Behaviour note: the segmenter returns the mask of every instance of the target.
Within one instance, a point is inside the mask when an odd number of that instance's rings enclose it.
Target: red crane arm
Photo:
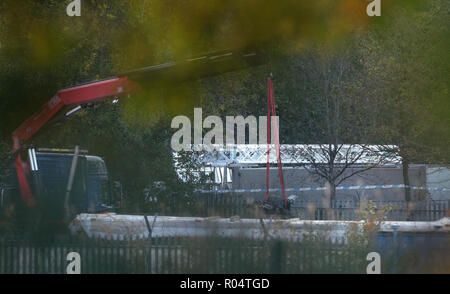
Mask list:
[[[73,106],[92,102],[129,93],[136,89],[138,85],[137,83],[129,80],[125,77],[120,77],[90,83],[61,90],[57,92],[50,101],[45,104],[36,112],[13,132],[12,136],[13,142],[13,151],[15,152],[19,151],[23,143],[27,141],[36,133],[53,117],[65,106]]]
[[[118,96],[132,92],[139,86],[139,82],[147,80],[154,80],[164,78],[180,81],[190,79],[216,75],[240,69],[247,67],[260,65],[265,63],[264,55],[260,50],[256,50],[252,48],[245,48],[237,50],[226,50],[218,51],[198,57],[134,70],[120,74],[116,78],[106,79],[64,89],[57,92],[55,96],[13,132],[14,152],[20,150],[22,144],[28,140],[40,129],[65,106],[80,105],[104,99],[110,97]]]

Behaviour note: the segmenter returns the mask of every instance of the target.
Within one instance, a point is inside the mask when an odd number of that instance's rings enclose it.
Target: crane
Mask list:
[[[243,48],[245,49],[226,50],[218,51],[181,60],[137,69],[117,74],[116,76],[97,81],[93,81],[59,90],[53,97],[24,122],[12,133],[13,151],[15,157],[14,164],[22,201],[26,207],[32,207],[36,202],[36,198],[33,194],[28,175],[36,164],[36,156],[29,152],[28,161],[24,161],[21,152],[25,144],[48,123],[70,117],[90,104],[107,99],[125,96],[139,90],[144,82],[158,80],[182,81],[218,75],[223,73],[237,70],[252,66],[262,65],[266,62],[263,51],[256,48]]]

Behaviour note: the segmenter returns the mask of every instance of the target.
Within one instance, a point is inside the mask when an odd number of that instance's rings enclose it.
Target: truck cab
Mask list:
[[[86,213],[93,213],[112,212],[120,199],[121,195],[120,188],[120,184],[111,182],[105,162],[101,157],[82,154],[78,154],[77,163],[72,186],[69,197],[69,203],[70,209],[73,214]],[[41,210],[52,219],[62,219],[64,216],[64,203],[67,192],[68,182],[74,154],[70,153],[44,152],[36,152],[36,158],[38,169],[32,186],[33,193]],[[4,189],[2,191],[1,204],[4,210],[8,204],[15,202],[13,198],[20,199],[17,177],[14,173],[8,190]]]
[[[115,200],[114,193],[109,177],[105,162],[101,157],[89,155],[78,155],[78,160],[72,190],[70,194],[70,202],[75,208],[77,213],[87,212],[92,213],[98,213],[112,211]],[[58,197],[53,201],[58,202],[63,199],[66,192],[68,179],[74,154],[60,153],[42,153],[38,152],[36,155],[39,172],[44,188],[50,197]]]
[[[87,212],[103,212],[112,210],[116,200],[114,196],[114,190],[111,184],[106,166],[106,165],[103,159],[97,156],[86,156],[87,164],[87,174],[86,178],[87,184],[87,206],[85,210]]]

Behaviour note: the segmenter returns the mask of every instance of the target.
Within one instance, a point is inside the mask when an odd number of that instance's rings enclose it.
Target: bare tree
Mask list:
[[[303,107],[304,126],[299,129],[299,133],[310,140],[313,145],[307,145],[301,150],[291,151],[300,153],[302,160],[302,164],[307,171],[325,181],[329,189],[330,205],[336,196],[336,187],[349,178],[373,168],[398,160],[396,146],[388,145],[373,145],[381,142],[378,112],[380,101],[368,90],[372,81],[366,77],[359,52],[354,44],[350,44],[343,50],[332,51],[322,48],[315,49],[311,56],[300,62],[299,69],[303,77],[302,82],[307,85],[304,89],[308,96]]]
[[[302,149],[294,151],[302,157],[302,166],[311,174],[325,180],[327,187],[328,195],[330,199],[330,205],[336,198],[336,187],[348,179],[358,174],[363,173],[372,168],[400,161],[397,155],[398,151],[396,146],[380,145],[346,144],[317,144],[313,145],[304,145]]]

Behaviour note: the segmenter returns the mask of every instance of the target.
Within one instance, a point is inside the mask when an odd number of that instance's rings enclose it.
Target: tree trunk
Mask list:
[[[411,193],[409,177],[409,160],[407,156],[402,156],[402,161],[403,181],[405,186],[406,186],[404,190],[405,191],[406,211],[406,220],[410,220],[410,214],[409,210],[411,198]]]
[[[330,207],[333,207],[333,204],[336,199],[336,187],[334,183],[330,183]]]
[[[403,177],[403,181],[405,186],[408,186],[404,188],[405,194],[405,201],[409,203],[409,202],[411,199],[411,190],[409,187],[410,183],[409,178],[409,161],[407,158],[403,157],[402,163]]]
[[[328,182],[327,184],[328,188],[328,194],[329,200],[328,207],[326,215],[327,215],[327,219],[333,219],[333,212],[334,214],[333,203],[335,202],[336,196],[336,187],[335,183]]]

